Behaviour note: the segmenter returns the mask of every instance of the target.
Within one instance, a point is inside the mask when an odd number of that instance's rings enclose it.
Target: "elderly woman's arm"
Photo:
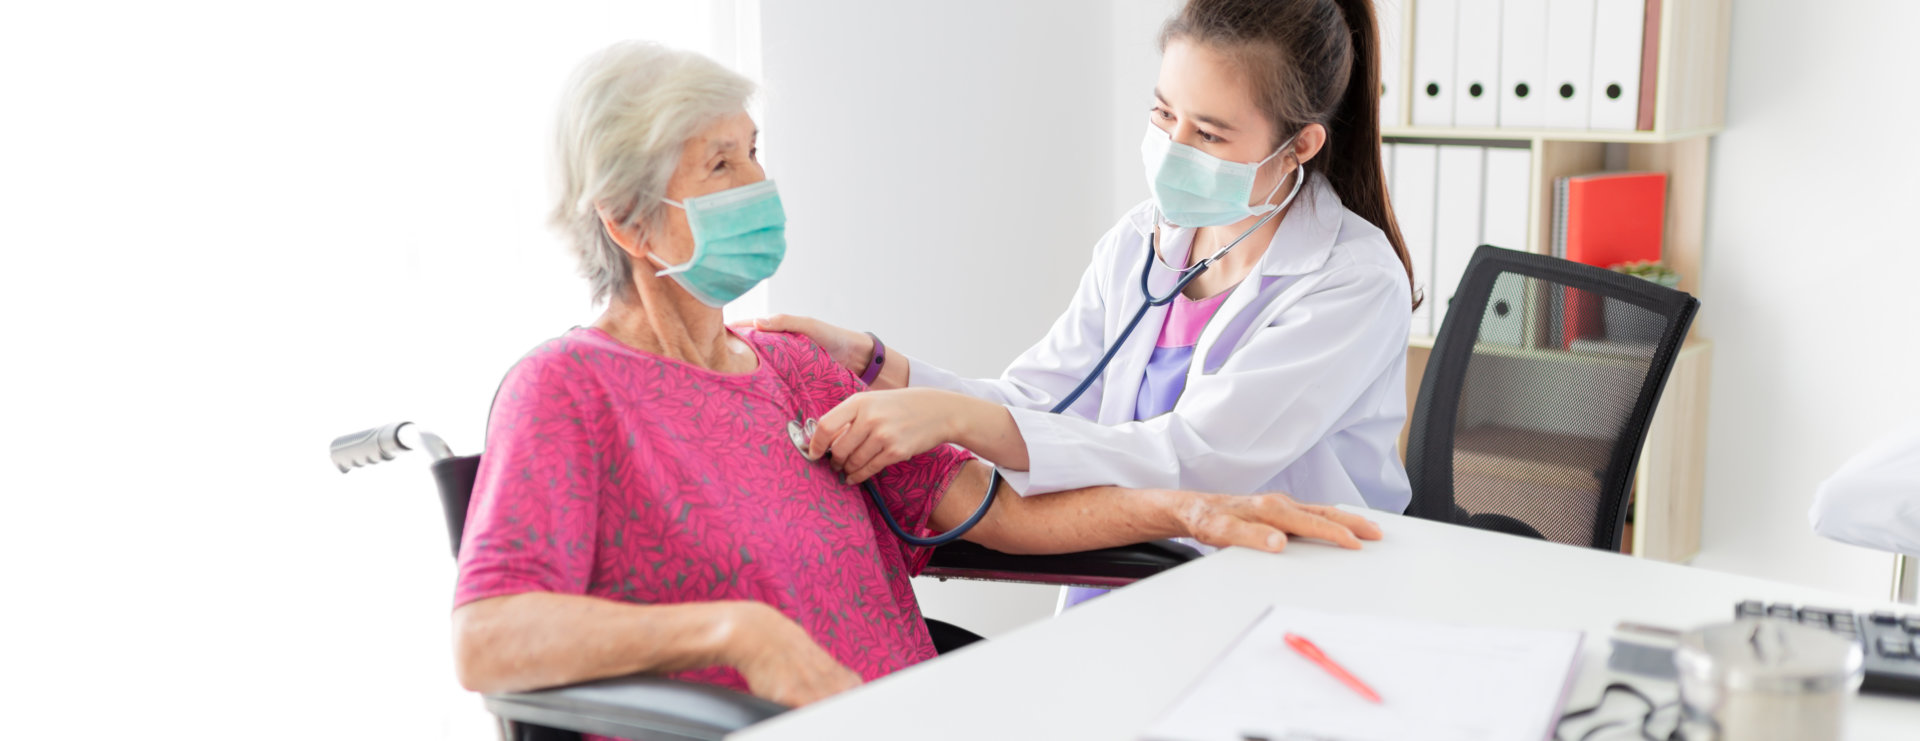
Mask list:
[[[746,679],[753,694],[793,706],[803,705],[859,685],[862,680],[813,641],[804,629],[767,604],[747,601],[707,602],[664,605],[636,605],[587,596],[542,592],[530,592],[478,600],[454,610],[456,668],[460,682],[469,690],[491,693],[519,691],[642,672],[669,672],[718,665],[734,666]]]
[[[1283,551],[1289,535],[1325,540],[1350,549],[1360,548],[1360,540],[1378,540],[1382,535],[1375,524],[1358,515],[1329,506],[1299,504],[1284,495],[1230,496],[1178,491],[1094,487],[1025,498],[1003,485],[990,512],[963,538],[1006,553],[1025,554],[1064,553],[1104,548],[1172,537],[1191,537],[1214,547],[1241,546],[1271,552]],[[929,520],[932,528],[942,532],[959,524],[975,510],[986,487],[989,469],[977,461],[968,461],[951,484]]]

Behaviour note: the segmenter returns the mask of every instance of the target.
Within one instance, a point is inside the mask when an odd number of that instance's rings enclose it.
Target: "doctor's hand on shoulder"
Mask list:
[[[874,353],[874,338],[866,333],[845,329],[814,318],[778,314],[770,316],[732,323],[736,328],[751,328],[761,331],[790,333],[803,335],[827,352],[834,361],[856,376],[865,375]],[[897,356],[889,361],[899,367],[886,369],[875,379],[872,389],[900,388],[905,386],[905,358]]]
[[[1028,465],[1026,446],[1009,411],[1001,405],[949,391],[924,387],[861,392],[850,396],[819,419],[807,452],[810,458],[830,457],[833,467],[845,475],[848,483],[860,484],[889,466],[948,443],[959,445],[1006,468],[1023,471]]]

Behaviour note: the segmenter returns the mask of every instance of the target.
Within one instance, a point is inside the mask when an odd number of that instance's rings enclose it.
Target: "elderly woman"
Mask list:
[[[460,559],[454,625],[459,679],[473,691],[514,691],[638,672],[658,672],[735,688],[791,705],[808,703],[934,656],[909,580],[929,555],[890,534],[874,501],[804,454],[800,421],[817,418],[864,386],[805,336],[732,331],[719,308],[773,272],[784,253],[784,214],[757,158],[755,124],[745,111],[751,83],[703,57],[644,43],[622,43],[586,60],[564,96],[557,130],[561,196],[554,214],[605,312],[591,327],[577,328],[532,350],[512,368],[496,396]],[[1072,552],[1172,536],[1278,552],[1291,533],[1355,548],[1380,532],[1363,518],[1331,508],[1299,505],[1281,495],[1246,497],[1096,487],[1027,498],[1005,494],[965,537],[997,550],[1019,553]],[[966,518],[986,496],[987,468],[962,451],[944,446],[889,467],[875,479],[887,510],[907,528],[942,532]]]

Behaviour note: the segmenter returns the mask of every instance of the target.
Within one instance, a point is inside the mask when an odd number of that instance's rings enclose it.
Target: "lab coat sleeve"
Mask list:
[[[1851,459],[1818,487],[1809,517],[1814,530],[1822,536],[1845,543],[1892,552],[1920,556],[1920,421],[1909,423]]]
[[[1405,349],[1405,337],[1410,320],[1410,295],[1404,274],[1378,265],[1351,265],[1327,271],[1321,283],[1248,339],[1216,373],[1192,376],[1175,411],[1147,420],[1110,425],[1015,408],[1012,413],[1027,444],[1031,466],[1023,494],[1038,494],[1104,484],[1138,488],[1182,489],[1231,493],[1254,492],[1319,442]]]
[[[1106,346],[1105,319],[1109,290],[1105,276],[1117,250],[1120,230],[1128,228],[1123,220],[1099,240],[1094,258],[1084,273],[1067,309],[1058,317],[1046,335],[1017,358],[998,379],[967,379],[910,355],[910,386],[950,390],[1019,409],[1048,411],[1081,381],[1084,373],[1093,366]],[[1066,413],[1086,419],[1097,419],[1101,396],[1101,381],[1097,379]]]

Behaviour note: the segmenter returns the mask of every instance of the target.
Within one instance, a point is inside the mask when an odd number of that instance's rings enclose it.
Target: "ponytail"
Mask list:
[[[1412,262],[1388,197],[1381,151],[1379,33],[1372,0],[1192,0],[1162,28],[1161,46],[1176,38],[1189,39],[1224,51],[1248,72],[1256,102],[1276,126],[1276,144],[1308,124],[1318,123],[1328,128],[1328,142],[1320,157],[1326,164],[1321,170],[1344,206],[1383,231],[1413,285]],[[1412,306],[1417,309],[1424,302],[1416,287]]]
[[[1381,85],[1379,29],[1372,0],[1336,0],[1351,31],[1352,63],[1345,91],[1333,116],[1326,171],[1336,174],[1329,180],[1344,206],[1383,231],[1407,273],[1412,287],[1413,272],[1410,254],[1397,223],[1387,191],[1387,179],[1381,153],[1380,89]],[[1414,286],[1413,308],[1418,308],[1424,300]]]

